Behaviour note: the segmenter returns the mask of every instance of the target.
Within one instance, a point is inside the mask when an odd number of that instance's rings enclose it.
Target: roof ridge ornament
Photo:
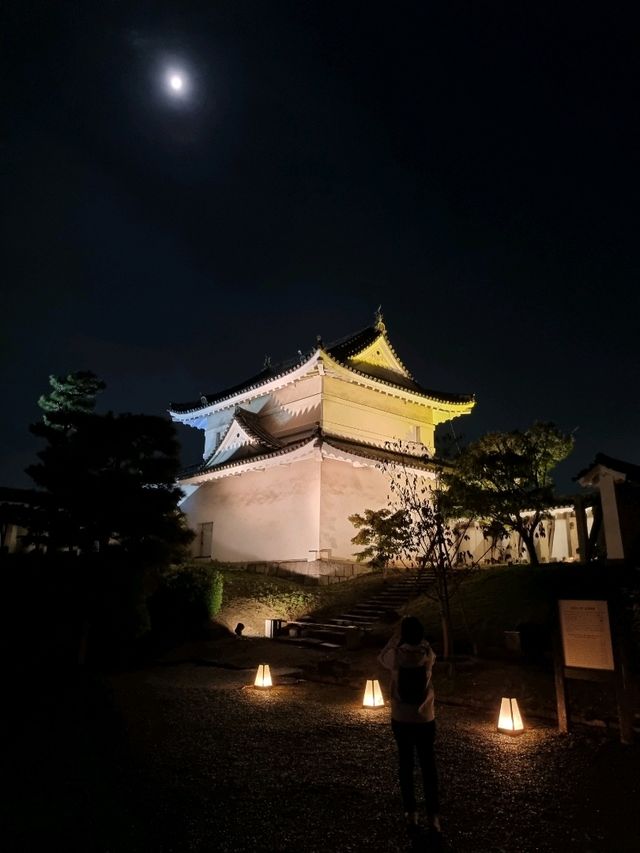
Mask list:
[[[263,369],[270,369],[272,365],[271,362],[271,356],[267,354],[266,354],[264,358]]]
[[[200,398],[200,402],[204,405],[208,405],[208,400],[207,396],[203,393],[201,393]]]
[[[386,334],[386,326],[384,322],[382,308],[380,304],[375,313],[375,328],[384,334]]]
[[[323,340],[321,335],[317,333],[316,338],[316,344],[317,348],[322,349],[324,345],[323,344]]]

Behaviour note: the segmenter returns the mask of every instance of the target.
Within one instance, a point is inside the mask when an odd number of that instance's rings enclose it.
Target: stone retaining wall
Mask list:
[[[361,575],[371,573],[371,568],[366,565],[354,562],[334,560],[324,560],[304,561],[263,562],[230,564],[234,567],[259,574],[279,576],[300,580],[308,583],[325,585],[343,581]]]

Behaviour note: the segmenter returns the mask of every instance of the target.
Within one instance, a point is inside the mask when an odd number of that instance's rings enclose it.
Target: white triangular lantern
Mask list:
[[[379,707],[384,706],[384,701],[378,680],[367,680],[363,700],[363,707]]]
[[[268,664],[260,664],[258,667],[254,686],[264,688],[272,687],[272,680],[270,672],[270,668]]]
[[[524,727],[518,704],[517,699],[513,698],[502,698],[497,730],[500,732],[509,735],[518,735],[523,733]]]

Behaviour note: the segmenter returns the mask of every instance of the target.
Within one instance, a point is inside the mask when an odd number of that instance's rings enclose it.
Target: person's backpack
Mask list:
[[[408,704],[421,705],[425,699],[427,694],[427,667],[423,664],[418,666],[398,666],[398,693],[402,702]]]

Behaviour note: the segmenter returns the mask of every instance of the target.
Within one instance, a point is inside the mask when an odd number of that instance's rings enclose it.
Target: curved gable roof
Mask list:
[[[202,396],[199,401],[170,404],[169,411],[178,414],[193,413],[241,393],[262,386],[297,369],[316,352],[321,351],[348,369],[361,376],[371,378],[437,401],[447,403],[472,403],[474,399],[473,395],[464,395],[427,389],[418,384],[400,359],[388,338],[384,325],[380,319],[377,323],[325,346],[319,337],[316,346],[305,353],[299,351],[296,357],[290,358],[273,365],[267,360],[262,370],[243,382],[220,391]],[[387,363],[374,364],[366,360],[358,360],[357,356],[363,353],[382,337],[392,356],[392,360]]]

